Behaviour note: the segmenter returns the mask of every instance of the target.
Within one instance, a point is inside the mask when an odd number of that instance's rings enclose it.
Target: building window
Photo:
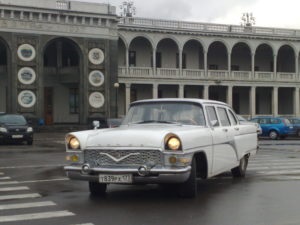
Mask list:
[[[156,68],[161,68],[162,66],[162,56],[161,52],[156,52]]]
[[[231,70],[234,71],[239,71],[240,69],[238,65],[231,65]]]
[[[131,67],[135,67],[136,65],[136,51],[129,51],[129,66]]]
[[[78,114],[79,112],[79,89],[77,88],[70,88],[69,97],[69,110],[71,114]]]
[[[212,64],[209,65],[209,70],[218,70],[218,65]]]

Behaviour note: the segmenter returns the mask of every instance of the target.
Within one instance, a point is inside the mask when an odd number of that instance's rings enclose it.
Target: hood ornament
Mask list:
[[[131,156],[138,155],[140,155],[140,153],[131,153],[122,157],[119,157],[117,158],[107,153],[100,153],[100,155],[104,155],[108,157],[114,161],[117,162],[119,162]]]

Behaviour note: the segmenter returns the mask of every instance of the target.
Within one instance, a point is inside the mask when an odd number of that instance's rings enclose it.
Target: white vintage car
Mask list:
[[[206,179],[231,170],[233,177],[244,177],[246,170],[249,156],[256,153],[258,145],[256,127],[252,124],[240,124],[235,113],[227,104],[218,101],[195,99],[153,99],[133,102],[121,126],[116,128],[98,129],[67,133],[66,138],[67,159],[70,165],[64,167],[68,177],[77,180],[85,180],[89,182],[89,188],[92,195],[103,195],[106,191],[108,184],[135,184],[139,183],[164,184],[173,183],[180,196],[187,197],[195,197],[197,193],[197,178]]]

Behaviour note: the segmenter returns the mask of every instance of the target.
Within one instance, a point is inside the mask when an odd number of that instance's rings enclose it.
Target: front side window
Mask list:
[[[215,127],[219,126],[219,124],[216,112],[214,107],[212,106],[208,106],[207,108],[206,106],[206,110],[208,117],[208,119],[210,123],[213,127]]]

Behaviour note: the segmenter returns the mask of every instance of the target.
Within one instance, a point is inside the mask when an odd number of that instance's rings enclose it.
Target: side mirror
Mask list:
[[[94,129],[98,129],[100,126],[100,122],[98,121],[93,121],[93,125]]]

